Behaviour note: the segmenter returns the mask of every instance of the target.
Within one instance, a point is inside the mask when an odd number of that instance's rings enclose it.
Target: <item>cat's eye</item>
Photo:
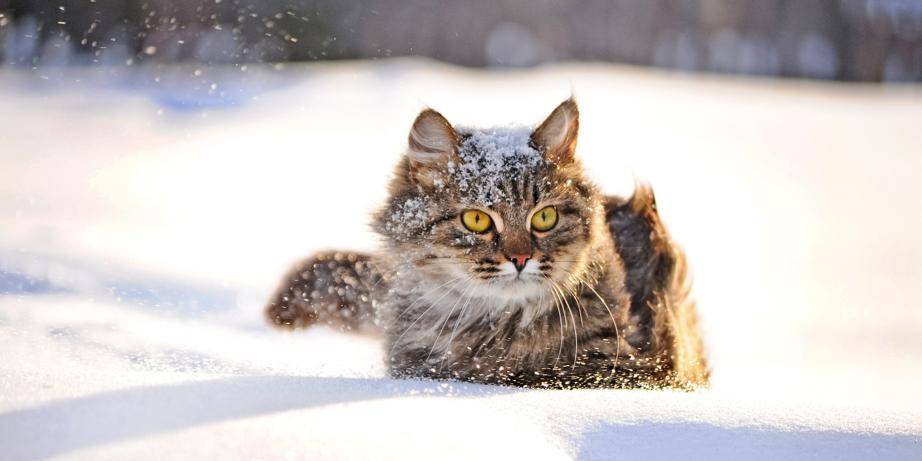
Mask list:
[[[531,221],[531,226],[535,231],[544,232],[551,230],[556,226],[558,219],[556,208],[551,205],[540,210],[533,215]]]
[[[489,215],[482,211],[478,210],[467,210],[462,213],[461,220],[465,227],[469,230],[476,233],[484,233],[491,229],[492,225],[492,220]]]

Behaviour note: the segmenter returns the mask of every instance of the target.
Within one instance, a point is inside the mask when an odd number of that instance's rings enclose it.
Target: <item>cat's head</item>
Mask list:
[[[393,255],[402,259],[427,282],[451,288],[463,296],[519,301],[556,296],[555,290],[567,289],[577,284],[580,277],[585,277],[594,244],[601,238],[603,225],[601,202],[594,186],[587,180],[575,155],[579,115],[576,103],[570,99],[561,104],[537,127],[474,129],[454,127],[438,112],[428,109],[419,114],[410,131],[408,151],[398,166],[387,206],[376,215],[375,228],[385,238]]]

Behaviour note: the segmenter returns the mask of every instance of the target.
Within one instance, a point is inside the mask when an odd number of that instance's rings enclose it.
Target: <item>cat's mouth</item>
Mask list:
[[[498,281],[502,281],[508,284],[526,284],[541,283],[543,275],[536,264],[529,260],[521,269],[509,262],[499,265],[499,272],[495,274]]]
[[[536,262],[529,261],[522,270],[518,270],[513,263],[508,261],[503,263],[493,263],[488,266],[475,264],[463,272],[454,272],[456,278],[441,282],[452,286],[452,290],[458,292],[460,296],[484,299],[493,299],[508,302],[517,302],[551,296],[547,275],[541,271],[541,266]],[[451,273],[452,269],[457,270],[457,266],[444,264],[445,271]]]
[[[519,273],[519,274],[507,276],[499,279],[499,281],[504,283],[513,285],[522,284],[536,283],[539,281],[538,278],[530,274],[525,274]]]
[[[533,272],[530,267],[520,271],[516,270],[514,267],[506,268],[490,282],[491,294],[495,297],[508,300],[537,298],[546,294],[546,287],[542,274]]]

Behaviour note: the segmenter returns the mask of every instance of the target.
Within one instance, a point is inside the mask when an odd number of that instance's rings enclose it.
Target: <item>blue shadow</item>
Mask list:
[[[0,445],[5,461],[35,461],[94,446],[188,428],[205,424],[332,404],[399,397],[443,395],[478,396],[517,392],[513,389],[468,385],[456,387],[430,381],[400,381],[385,379],[262,376],[258,377],[236,377],[182,384],[145,387],[101,393],[85,397],[50,403],[34,408],[0,414]]]
[[[744,460],[750,461],[803,460],[922,460],[922,438],[917,437],[885,434],[836,432],[793,428],[786,430],[777,428],[721,427],[705,423],[665,423],[652,422],[635,425],[604,425],[585,435],[580,448],[578,460],[636,459],[645,461],[676,460]]]

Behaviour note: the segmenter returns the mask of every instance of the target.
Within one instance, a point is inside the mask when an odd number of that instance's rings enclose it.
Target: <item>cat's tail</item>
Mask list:
[[[691,296],[691,280],[684,252],[671,238],[660,218],[652,188],[646,184],[639,184],[630,200],[610,196],[606,205],[607,217],[620,256],[626,268],[625,286],[631,294],[630,313],[648,333],[653,352],[663,352],[671,369],[676,386],[688,388],[706,386],[710,375],[700,331],[695,303]]]
[[[265,309],[265,313],[269,322],[277,327],[288,329],[305,328],[316,324],[329,326],[340,330],[364,333],[377,333],[379,329],[375,321],[376,293],[386,290],[384,278],[371,255],[348,252],[331,251],[316,254],[296,264],[285,277]]]

